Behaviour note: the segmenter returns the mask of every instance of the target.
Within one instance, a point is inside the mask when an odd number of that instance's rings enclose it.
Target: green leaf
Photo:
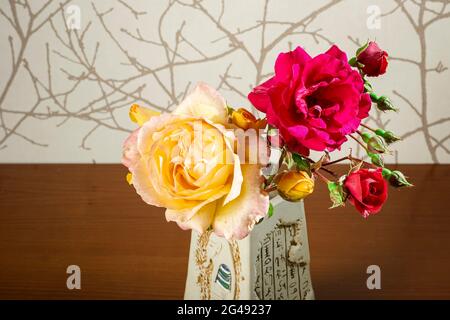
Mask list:
[[[348,62],[350,66],[355,67],[357,63],[357,59],[356,57],[352,57]]]
[[[330,198],[332,202],[332,207],[331,205],[330,209],[335,207],[344,206],[344,195],[342,185],[341,183],[329,181],[327,185],[328,187]]]
[[[274,210],[272,203],[269,203],[268,213],[267,214],[269,218],[272,217]]]
[[[310,162],[306,159],[300,155],[295,153],[292,153],[292,158],[295,163],[297,167],[300,171],[306,171],[311,177],[311,171]]]

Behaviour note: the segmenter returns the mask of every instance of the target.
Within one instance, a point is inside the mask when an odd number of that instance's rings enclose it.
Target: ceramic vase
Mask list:
[[[200,235],[193,230],[191,238],[187,278],[184,299],[243,300],[253,299],[268,300],[276,299],[285,300],[304,300],[315,299],[310,274],[310,258],[305,214],[303,202],[287,202],[278,196],[270,200],[274,208],[272,217],[265,219],[256,225],[249,236],[241,240],[228,241],[215,235],[210,230]]]

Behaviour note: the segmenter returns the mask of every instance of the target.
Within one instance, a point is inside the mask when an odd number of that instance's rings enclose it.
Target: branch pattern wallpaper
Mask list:
[[[450,45],[450,0],[245,0],[112,0],[108,1],[78,0],[50,1],[1,0],[0,5],[0,67],[0,162],[32,163],[47,162],[119,163],[122,142],[134,127],[128,118],[128,108],[133,102],[162,111],[169,111],[182,100],[198,81],[204,81],[218,88],[231,106],[251,106],[246,97],[251,88],[272,75],[274,62],[279,52],[302,46],[312,55],[323,52],[334,42],[350,55],[370,38],[376,40],[391,56],[387,75],[374,81],[375,92],[389,96],[401,111],[397,113],[373,113],[367,124],[382,128],[388,127],[403,138],[405,142],[393,146],[393,153],[385,162],[420,163],[450,163]],[[342,146],[342,153],[347,153],[349,148],[359,152],[357,146],[350,141]]]

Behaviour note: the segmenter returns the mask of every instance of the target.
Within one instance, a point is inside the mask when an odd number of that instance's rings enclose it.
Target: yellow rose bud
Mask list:
[[[303,199],[312,193],[314,189],[314,181],[306,172],[302,171],[290,171],[283,174],[280,178],[277,184],[277,188],[279,193],[282,198],[288,201],[294,202],[299,201]]]
[[[232,112],[232,122],[237,126],[245,130],[250,129],[248,128],[257,129],[262,129],[266,126],[267,122],[265,119],[258,119],[250,112],[245,109],[241,108],[239,108],[239,109]]]
[[[130,108],[129,112],[129,116],[131,120],[141,126],[146,122],[152,117],[160,114],[160,112],[154,111],[150,109],[143,107],[142,107],[137,104],[133,104]]]

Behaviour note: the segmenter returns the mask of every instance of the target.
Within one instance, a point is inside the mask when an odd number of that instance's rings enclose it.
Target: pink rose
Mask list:
[[[293,51],[279,54],[275,64],[275,76],[253,89],[248,98],[257,109],[267,114],[267,119],[269,124],[279,129],[281,135],[290,150],[307,156],[310,150],[321,151],[325,150],[332,151],[340,147],[347,140],[346,136],[356,131],[362,119],[367,118],[371,105],[370,96],[364,92],[363,81],[359,73],[348,64],[346,54],[336,46],[332,46],[328,51],[313,58],[308,55],[302,48],[298,47]]]

